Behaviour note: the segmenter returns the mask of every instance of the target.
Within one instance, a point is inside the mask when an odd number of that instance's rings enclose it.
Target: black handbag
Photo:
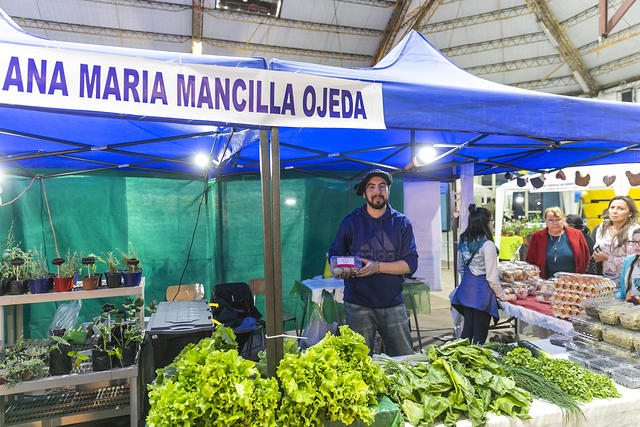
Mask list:
[[[593,253],[588,262],[588,263],[586,271],[587,274],[596,275],[602,275],[603,273],[603,263],[601,262],[596,262],[593,257]],[[594,248],[594,254],[597,249],[596,248],[598,247]]]

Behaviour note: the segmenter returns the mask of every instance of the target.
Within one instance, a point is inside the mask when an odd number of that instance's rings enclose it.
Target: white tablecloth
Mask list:
[[[499,306],[507,315],[512,316],[529,324],[535,325],[564,335],[568,335],[573,332],[573,327],[571,322],[553,317],[518,305],[512,304],[508,302],[498,301]]]

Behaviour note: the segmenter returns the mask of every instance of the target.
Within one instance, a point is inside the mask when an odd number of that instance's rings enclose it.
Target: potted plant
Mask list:
[[[123,331],[122,364],[123,367],[129,366],[134,364],[144,335],[144,331],[142,325],[136,322],[127,326]]]
[[[53,264],[57,266],[58,271],[57,276],[53,279],[56,292],[61,292],[70,291],[73,287],[75,277],[80,266],[80,258],[76,250],[72,254],[70,249],[67,249],[66,260],[62,258],[57,258],[52,261]]]
[[[52,275],[49,273],[46,261],[43,255],[41,247],[41,251],[33,250],[33,256],[28,266],[28,274],[30,278],[28,280],[30,292],[33,294],[42,293],[47,293],[51,289],[53,284]]]
[[[129,242],[130,253],[126,253],[122,252],[122,263],[126,269],[123,274],[124,278],[124,286],[127,287],[138,286],[140,283],[142,275],[142,270],[141,265],[133,248],[131,242]]]
[[[51,337],[53,343],[49,348],[49,369],[50,375],[64,375],[70,373],[73,367],[72,359],[69,353],[71,350],[71,344],[64,338],[65,330],[64,328],[56,328],[58,329],[53,329]]]
[[[111,345],[114,338],[112,332],[115,325],[107,320],[106,322],[98,320],[94,326],[97,337],[97,342],[95,347],[91,353],[92,369],[95,371],[102,371],[121,366],[122,352],[120,345]]]
[[[100,262],[104,263],[107,267],[107,271],[105,272],[105,276],[108,288],[117,288],[122,287],[122,272],[119,267],[119,260],[116,255],[114,251],[108,251],[104,258],[98,256],[94,254],[90,255],[96,258]]]
[[[21,294],[27,292],[26,271],[32,256],[30,251],[23,251],[19,246],[19,242],[15,242],[12,223],[9,229],[5,243],[5,247],[2,253],[2,257],[0,261],[0,296],[7,293],[14,294]]]
[[[28,282],[26,278],[26,270],[31,256],[29,252],[23,252],[20,248],[15,248],[15,257],[10,260],[10,262],[14,269],[14,279],[9,284],[7,292],[10,295],[18,295],[27,293],[28,289]]]
[[[82,278],[83,290],[95,290],[99,286],[101,282],[102,274],[96,274],[95,258],[92,256],[82,258],[82,264],[81,269],[87,269],[87,275]]]

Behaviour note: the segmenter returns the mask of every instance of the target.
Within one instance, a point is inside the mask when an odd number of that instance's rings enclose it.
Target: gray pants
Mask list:
[[[376,331],[380,332],[384,345],[386,354],[390,356],[397,356],[410,354],[414,354],[410,333],[408,316],[404,304],[386,308],[371,308],[346,302],[345,300],[344,305],[346,321],[350,328],[363,336],[371,354],[373,353],[373,349]]]

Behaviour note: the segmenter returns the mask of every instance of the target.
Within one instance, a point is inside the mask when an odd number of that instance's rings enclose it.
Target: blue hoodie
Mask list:
[[[370,260],[385,262],[404,260],[408,265],[412,275],[417,268],[418,257],[411,222],[406,216],[394,210],[388,205],[384,214],[378,218],[373,218],[368,214],[366,204],[355,210],[342,221],[334,241],[329,251],[329,256],[357,256]],[[383,308],[396,306],[403,302],[402,294],[403,276],[380,273],[365,277],[345,279],[344,301],[372,308]]]

